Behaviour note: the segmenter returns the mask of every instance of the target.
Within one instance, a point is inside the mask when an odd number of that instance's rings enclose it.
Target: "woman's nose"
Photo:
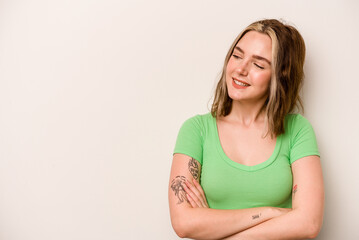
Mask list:
[[[246,60],[242,60],[238,65],[236,69],[237,72],[241,75],[247,75],[248,73],[248,62]]]

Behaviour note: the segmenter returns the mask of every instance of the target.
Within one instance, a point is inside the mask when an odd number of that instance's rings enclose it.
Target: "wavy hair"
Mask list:
[[[272,41],[272,62],[271,66],[272,74],[267,98],[263,107],[265,110],[268,127],[268,133],[272,136],[277,136],[284,133],[284,121],[287,114],[293,112],[296,108],[300,110],[305,111],[299,94],[303,84],[304,74],[303,68],[305,57],[305,44],[303,39],[299,32],[292,26],[283,23],[275,19],[266,19],[252,23],[241,32],[236,38],[230,48],[226,56],[221,76],[216,88],[211,111],[213,117],[225,116],[230,113],[232,105],[232,100],[229,96],[226,84],[226,67],[235,47],[240,39],[249,31],[256,31],[268,35]]]

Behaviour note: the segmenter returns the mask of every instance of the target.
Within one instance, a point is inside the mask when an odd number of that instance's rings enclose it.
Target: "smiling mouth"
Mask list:
[[[246,87],[251,86],[249,84],[242,81],[241,81],[234,79],[233,78],[234,83],[239,86]]]

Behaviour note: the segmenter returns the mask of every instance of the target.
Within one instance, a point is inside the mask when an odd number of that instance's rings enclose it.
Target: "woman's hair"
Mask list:
[[[268,126],[268,133],[273,136],[277,136],[284,133],[284,120],[286,115],[291,112],[296,108],[303,110],[303,105],[299,93],[302,86],[304,75],[303,68],[305,56],[305,44],[303,39],[299,32],[292,26],[284,24],[276,19],[267,19],[252,23],[239,34],[233,43],[228,52],[225,59],[221,77],[217,85],[211,111],[213,117],[225,116],[230,113],[232,105],[232,100],[229,96],[226,84],[226,67],[235,47],[240,39],[249,31],[254,31],[268,35],[271,39],[272,43],[272,58],[271,69],[272,71],[268,97],[264,105]]]

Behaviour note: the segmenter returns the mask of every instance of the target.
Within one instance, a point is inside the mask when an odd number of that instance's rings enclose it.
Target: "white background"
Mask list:
[[[359,159],[358,155],[359,79],[359,2],[352,0],[284,1],[169,1],[67,0],[57,1],[35,0],[30,1],[0,0],[0,240],[157,239],[178,239],[170,226],[167,193],[172,152],[179,127],[188,118],[196,114],[208,112],[211,97],[227,51],[237,34],[251,22],[264,18],[282,18],[296,26],[302,34],[307,45],[306,80],[304,89],[305,115],[311,122],[316,132],[321,153],[325,180],[326,202],[324,225],[318,240],[359,239],[359,232],[357,220],[359,196],[358,179]]]

